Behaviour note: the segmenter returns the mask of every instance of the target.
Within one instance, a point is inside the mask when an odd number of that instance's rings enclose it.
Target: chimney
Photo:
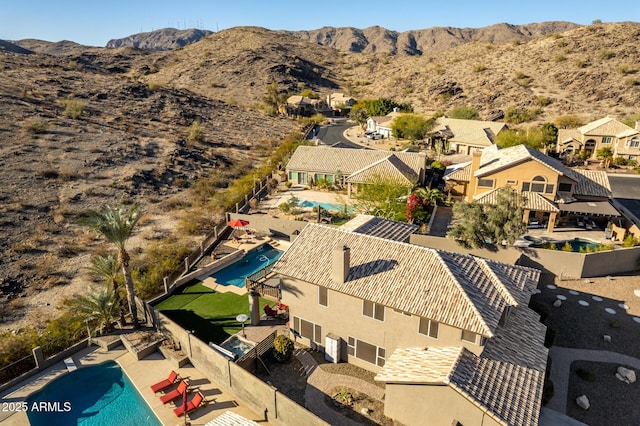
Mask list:
[[[343,245],[339,245],[333,248],[332,255],[332,275],[331,277],[333,281],[339,284],[346,282],[350,267],[350,251],[349,247]]]
[[[477,186],[477,178],[473,175],[480,167],[482,152],[481,150],[477,150],[472,153],[471,170],[470,169],[469,185],[467,189],[467,201],[472,203]]]

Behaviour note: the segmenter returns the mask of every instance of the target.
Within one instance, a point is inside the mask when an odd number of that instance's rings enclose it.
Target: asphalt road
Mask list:
[[[611,187],[614,200],[614,204],[619,204],[640,220],[640,175],[621,175],[609,174],[609,180]]]
[[[343,133],[349,128],[353,126],[353,124],[345,122],[339,122],[335,124],[327,125],[320,127],[315,137],[321,141],[324,145],[332,145],[336,143],[340,143],[342,147],[348,148],[363,149],[363,147],[350,141],[343,136]]]

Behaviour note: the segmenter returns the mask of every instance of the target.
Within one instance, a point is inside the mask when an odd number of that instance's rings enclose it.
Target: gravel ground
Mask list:
[[[640,409],[637,404],[640,399],[640,387],[637,382],[633,384],[627,384],[615,378],[615,373],[619,364],[600,363],[581,361],[572,362],[567,405],[567,415],[591,426],[607,426],[614,425],[618,426],[637,425],[640,417]],[[584,394],[589,398],[590,407],[587,411],[579,407],[575,401],[577,397]],[[594,374],[595,379],[592,383],[582,379],[575,372],[579,369],[584,369]]]

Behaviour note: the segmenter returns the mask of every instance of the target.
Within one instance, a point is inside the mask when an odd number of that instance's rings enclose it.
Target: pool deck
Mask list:
[[[289,201],[290,198],[294,196],[307,201],[312,201],[333,204],[341,204],[345,201],[349,204],[354,204],[356,200],[348,199],[347,195],[335,192],[326,192],[306,189],[302,186],[292,186],[292,187],[284,191],[274,194],[267,199],[260,202],[260,209],[278,212],[278,206]]]
[[[174,403],[162,404],[157,396],[150,390],[150,386],[166,378],[173,368],[160,352],[155,352],[141,361],[137,361],[122,345],[109,351],[93,346],[82,350],[71,356],[78,367],[93,365],[114,359],[121,366],[164,426],[184,424],[184,417],[177,418],[173,413]],[[191,389],[202,393],[208,403],[191,414],[188,419],[191,425],[203,425],[227,411],[231,411],[248,419],[268,425],[263,416],[259,416],[247,407],[239,403],[233,395],[223,390],[190,364],[176,370],[180,377],[188,379]],[[21,402],[32,393],[40,389],[52,380],[68,372],[63,361],[26,380],[17,386],[0,395],[0,402]],[[20,412],[14,414],[0,411],[0,423],[4,426],[23,426],[29,424],[26,413]],[[181,403],[181,397],[176,402]]]

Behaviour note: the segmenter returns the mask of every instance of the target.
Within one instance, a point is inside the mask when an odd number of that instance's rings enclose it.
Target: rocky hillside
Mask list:
[[[195,42],[213,33],[208,30],[192,29],[180,30],[173,28],[165,28],[156,31],[140,33],[119,39],[113,39],[107,42],[106,47],[110,48],[129,47],[134,47],[147,50],[161,51],[164,50],[172,50]]]
[[[342,52],[363,53],[381,53],[407,55],[427,55],[441,52],[454,47],[471,42],[485,42],[499,44],[508,43],[516,40],[525,41],[552,33],[563,32],[579,26],[569,22],[545,22],[522,25],[512,25],[503,23],[481,28],[469,28],[435,27],[419,30],[400,32],[393,31],[377,26],[361,29],[346,27],[324,27],[316,30],[306,31],[293,31],[288,33],[305,40],[324,46],[332,47]]]

